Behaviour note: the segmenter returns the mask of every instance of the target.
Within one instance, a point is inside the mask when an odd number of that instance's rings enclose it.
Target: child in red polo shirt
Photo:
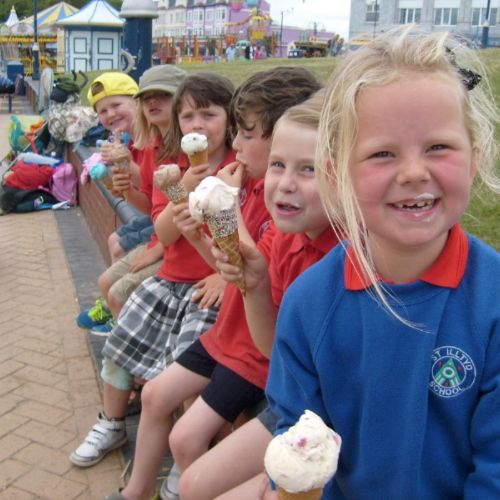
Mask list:
[[[142,399],[143,409],[139,426],[133,472],[127,487],[121,492],[122,498],[146,498],[154,493],[155,482],[161,460],[168,447],[173,412],[186,398],[202,393],[182,417],[183,429],[190,429],[183,437],[183,451],[176,454],[177,446],[171,441],[174,458],[181,471],[207,450],[216,433],[228,422],[233,422],[242,410],[262,400],[268,361],[256,351],[248,371],[245,363],[238,370],[220,363],[216,353],[209,352],[201,342],[195,342],[170,366],[144,388]],[[258,241],[270,224],[270,217],[265,208],[263,196],[263,179],[266,169],[274,124],[286,109],[306,99],[319,88],[319,84],[310,72],[301,68],[276,68],[255,74],[239,87],[233,99],[232,108],[238,124],[238,132],[233,144],[240,165],[229,165],[224,171],[224,176],[234,184],[241,185],[242,171],[250,177],[251,190],[246,190],[246,202],[242,209],[242,216],[253,240]],[[244,307],[240,292],[233,284],[226,286],[219,319],[211,330],[214,336],[233,334],[236,340],[241,337],[250,337],[244,315]],[[182,219],[181,211],[188,209],[185,204],[173,208],[178,218]],[[160,496],[168,499],[170,494],[165,483]]]
[[[241,248],[244,259],[244,271],[227,263],[227,256],[215,246],[212,251],[217,260],[217,265],[223,277],[231,283],[243,279],[246,285],[245,312],[250,331],[255,345],[245,344],[246,352],[255,352],[256,346],[266,358],[270,357],[278,308],[284,293],[289,284],[308,267],[323,257],[338,241],[321,204],[314,172],[314,158],[319,118],[323,102],[324,91],[320,91],[309,100],[288,110],[276,125],[265,180],[265,201],[276,228],[272,238],[264,237],[257,245],[240,229],[242,243]],[[263,474],[263,458],[267,445],[272,438],[277,419],[267,407],[258,416],[238,429],[208,451],[186,469],[180,479],[180,497],[184,500],[211,500],[226,492],[221,498],[245,498],[256,497]],[[225,351],[227,344],[221,337],[218,342]],[[174,437],[177,425],[171,433]],[[209,332],[200,339],[208,337]]]
[[[225,285],[222,280],[183,237],[179,237],[169,245],[164,247],[163,262],[157,274],[143,281],[128,298],[103,349],[103,365],[101,374],[104,384],[104,410],[82,444],[70,456],[71,463],[83,467],[88,467],[100,461],[108,452],[119,447],[126,442],[125,415],[134,377],[149,380],[157,375],[204,331],[214,323],[217,316],[219,299]],[[178,136],[195,130],[208,136],[208,164],[188,168],[187,158],[174,156],[176,152],[168,147],[158,153],[160,162],[162,157],[177,160],[185,169],[184,179],[187,188],[192,189],[203,176],[233,161],[235,157],[230,141],[230,105],[234,87],[227,78],[211,73],[200,72],[186,78],[178,87],[172,105],[172,128],[179,129]],[[168,234],[164,226],[168,226],[169,199],[153,186],[151,212],[158,238],[162,241]],[[166,141],[173,135],[172,131],[166,137]]]

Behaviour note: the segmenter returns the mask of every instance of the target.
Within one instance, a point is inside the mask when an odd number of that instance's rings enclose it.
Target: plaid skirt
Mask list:
[[[148,380],[156,376],[188,347],[204,332],[214,324],[218,313],[218,308],[199,309],[197,303],[192,303],[190,299],[195,290],[192,284],[176,283],[161,279],[155,276],[144,280],[130,296],[123,307],[117,320],[117,324],[106,341],[102,352],[104,356],[133,375]]]

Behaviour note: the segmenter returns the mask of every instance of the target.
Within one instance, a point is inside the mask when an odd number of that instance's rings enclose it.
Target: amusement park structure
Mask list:
[[[294,42],[310,42],[313,47],[317,42],[317,50],[305,52],[310,56],[326,55],[327,42],[336,35],[323,30],[312,40],[312,34],[316,35],[316,31],[287,26],[274,22],[270,14],[270,3],[266,0],[233,0],[225,1],[203,0],[158,0],[159,19],[155,23],[153,29],[153,37],[156,49],[157,62],[198,62],[202,60],[219,60],[227,48],[232,47],[236,48],[236,57],[244,57],[244,51],[250,47],[253,54],[286,56],[288,47]]]
[[[17,61],[23,66],[24,74],[31,75],[33,70],[34,20],[33,16],[20,20],[15,13],[15,7],[12,6],[11,13],[5,23],[0,26],[0,56],[3,64],[13,61]],[[55,70],[57,65],[57,57],[58,49],[61,44],[62,31],[55,26],[57,22],[79,10],[65,2],[61,2],[37,13],[37,40],[40,51],[40,66],[49,67]]]

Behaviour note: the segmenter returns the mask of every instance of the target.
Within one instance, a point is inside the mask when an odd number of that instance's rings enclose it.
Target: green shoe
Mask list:
[[[106,303],[103,299],[97,299],[95,305],[91,308],[87,309],[83,311],[77,316],[76,321],[77,325],[81,328],[87,329],[91,329],[98,325],[104,324],[112,318],[111,311],[107,308]]]

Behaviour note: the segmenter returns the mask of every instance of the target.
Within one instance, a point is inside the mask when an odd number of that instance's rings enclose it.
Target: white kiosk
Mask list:
[[[120,18],[117,10],[104,0],[93,0],[80,9],[76,14],[69,16],[58,23],[64,30],[64,52],[65,56],[64,71],[83,71],[119,69],[121,65],[120,56],[122,45],[122,38],[124,19]]]

